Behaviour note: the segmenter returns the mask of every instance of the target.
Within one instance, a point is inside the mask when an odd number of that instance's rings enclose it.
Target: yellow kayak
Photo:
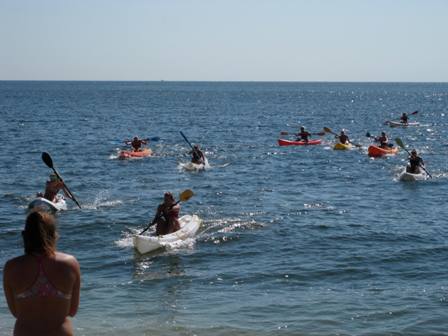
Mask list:
[[[351,149],[352,146],[349,142],[348,144],[336,143],[333,148],[335,150],[347,150]]]

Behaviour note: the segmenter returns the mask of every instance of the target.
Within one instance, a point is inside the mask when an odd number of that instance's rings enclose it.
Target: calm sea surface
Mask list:
[[[312,83],[101,82],[0,82],[0,274],[6,260],[22,253],[21,235],[27,205],[37,191],[41,191],[50,171],[41,160],[42,151],[50,152],[55,166],[84,208],[80,210],[71,202],[68,211],[58,214],[60,236],[59,249],[77,256],[82,268],[81,308],[74,320],[76,335],[448,335],[448,161],[448,84]],[[131,237],[149,221],[165,190],[178,193],[190,187],[196,194],[182,205],[182,214],[196,213],[205,221],[197,237],[178,247],[143,256],[134,252]],[[371,159],[365,154],[370,141],[365,132],[376,134],[383,130],[419,151],[434,179],[416,183],[399,182],[396,178],[408,158],[402,150],[395,158]],[[333,136],[326,135],[321,146],[279,147],[276,142],[281,131],[295,132],[300,124],[315,133],[327,126],[337,133],[343,127],[362,148],[349,151],[332,151]],[[132,161],[117,161],[117,150],[123,146],[123,140],[133,136],[161,138],[150,144],[156,156]],[[178,164],[189,160],[189,147],[178,132],[183,131],[192,143],[199,143],[205,150],[212,168],[200,173],[181,171]],[[405,129],[392,129],[382,124],[414,109],[420,112],[410,118],[422,126]],[[0,335],[10,335],[15,322],[2,295],[0,299]]]

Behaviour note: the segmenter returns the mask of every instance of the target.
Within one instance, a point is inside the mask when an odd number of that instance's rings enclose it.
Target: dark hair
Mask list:
[[[56,220],[51,214],[39,211],[34,211],[29,214],[26,220],[24,232],[23,230],[22,233],[24,244],[25,254],[40,253],[38,254],[54,255],[56,250],[56,241],[58,236],[56,229]]]

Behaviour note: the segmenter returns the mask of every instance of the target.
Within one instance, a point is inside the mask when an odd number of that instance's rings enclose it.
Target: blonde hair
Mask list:
[[[56,221],[53,215],[46,212],[38,211],[33,211],[28,216],[25,224],[25,228],[22,232],[25,254],[31,254],[35,253],[49,255],[54,255],[56,251],[56,243],[58,236],[56,228]]]

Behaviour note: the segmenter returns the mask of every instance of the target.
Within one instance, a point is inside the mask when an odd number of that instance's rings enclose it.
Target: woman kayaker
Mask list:
[[[149,140],[147,139],[140,139],[136,136],[135,136],[132,141],[126,140],[125,139],[125,143],[132,146],[134,151],[136,152],[141,150],[142,144],[148,144]]]
[[[309,136],[310,138],[312,134],[305,130],[304,126],[300,127],[300,131],[297,135],[297,141],[301,141],[308,142],[309,140]]]
[[[407,172],[410,173],[415,174],[419,174],[420,172],[420,167],[424,166],[424,162],[423,162],[422,158],[417,155],[417,151],[414,149],[413,149],[409,158],[409,163],[406,169]]]
[[[172,233],[180,229],[180,224],[178,219],[180,211],[180,204],[175,202],[174,196],[169,192],[164,193],[164,201],[158,206],[156,214],[154,220],[156,223],[156,235],[163,235],[167,234]]]
[[[10,311],[16,319],[14,330],[14,335],[44,335],[67,336],[73,335],[73,329],[70,317],[74,317],[78,310],[80,294],[80,265],[74,256],[56,251],[56,243],[58,236],[54,217],[48,213],[35,211],[29,214],[26,220],[25,228],[22,232],[24,247],[24,255],[8,260],[4,267],[3,285],[7,303]]]
[[[192,156],[191,162],[197,164],[204,164],[205,162],[205,157],[204,153],[200,150],[199,145],[194,145],[192,151],[189,152]]]

